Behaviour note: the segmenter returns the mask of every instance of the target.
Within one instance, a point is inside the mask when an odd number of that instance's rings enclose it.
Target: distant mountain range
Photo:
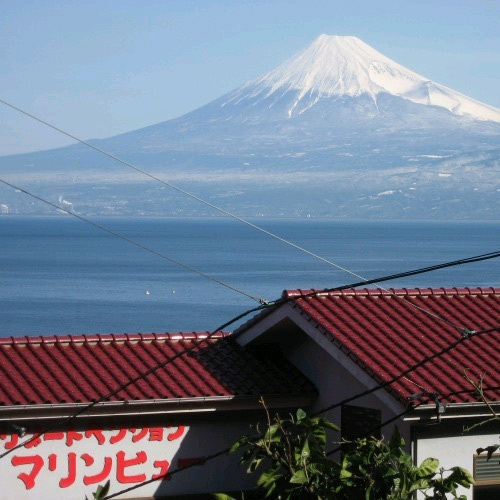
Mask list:
[[[239,215],[252,216],[312,216],[348,218],[500,219],[500,110],[477,101],[425,78],[396,63],[355,37],[321,35],[310,46],[269,72],[202,107],[178,118],[107,139],[90,141],[95,145]],[[0,158],[0,175],[81,214],[158,215],[208,215],[214,212],[82,145],[76,145],[52,150]],[[0,213],[46,213],[49,209],[22,195],[2,188],[0,192]]]

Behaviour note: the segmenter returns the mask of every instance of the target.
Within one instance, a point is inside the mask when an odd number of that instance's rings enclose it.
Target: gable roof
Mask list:
[[[208,333],[165,333],[161,334],[135,334],[0,338],[0,406],[39,405],[74,403],[87,403],[105,396],[133,378],[168,358],[195,344],[198,340],[207,338]],[[249,353],[231,339],[227,333],[219,332],[199,346],[111,397],[109,401],[167,400],[202,399],[222,397],[229,399],[238,397],[257,400],[262,395],[313,395],[315,390],[311,383],[284,359],[269,359]]]
[[[453,327],[429,315],[427,311],[465,329],[477,331],[500,326],[500,288],[489,288],[392,289],[385,291],[378,289],[345,290],[326,293],[313,290],[290,290],[284,292],[283,298],[294,299],[286,304],[296,313],[301,315],[366,372],[378,383],[390,380],[412,366],[446,347],[461,337],[461,333]],[[473,402],[477,401],[465,376],[466,371],[474,381],[484,376],[484,387],[496,388],[485,392],[486,397],[494,401],[500,401],[500,330],[468,339],[449,352],[432,360],[408,374],[386,389],[399,401],[406,401],[410,395],[425,392],[439,393],[441,400],[456,403]],[[242,333],[261,319],[263,315],[250,320],[235,333]]]

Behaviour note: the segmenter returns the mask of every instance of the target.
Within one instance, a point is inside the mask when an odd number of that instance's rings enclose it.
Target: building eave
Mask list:
[[[434,423],[442,420],[483,418],[492,417],[492,410],[499,414],[500,412],[500,402],[492,402],[488,404],[479,403],[449,403],[445,404],[445,413],[437,414],[435,404],[430,404],[422,405],[416,408],[404,417],[405,421],[420,423]]]
[[[92,418],[106,418],[163,414],[176,415],[174,414],[197,413],[202,414],[211,412],[253,410],[262,409],[262,405],[258,396],[218,396],[216,397],[204,397],[124,401],[108,401],[99,403],[75,418],[81,421]],[[70,417],[85,408],[90,403],[61,403],[57,404],[25,405],[0,406],[0,422],[17,421],[27,421],[35,419],[45,419],[50,420]],[[309,407],[316,398],[316,394],[276,395],[264,395],[266,406],[276,409],[302,407]]]

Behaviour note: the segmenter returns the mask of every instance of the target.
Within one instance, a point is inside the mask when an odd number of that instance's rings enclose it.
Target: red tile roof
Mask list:
[[[323,293],[307,298],[299,298],[291,304],[329,337],[332,342],[379,382],[389,380],[425,358],[439,351],[461,337],[461,333],[454,328],[430,316],[417,307],[424,309],[461,327],[476,331],[500,325],[500,288],[428,289],[391,289],[387,292],[377,289],[349,290],[327,293]],[[500,330],[468,339],[448,353],[429,362],[393,384],[388,390],[401,401],[410,395],[426,391],[439,393],[446,401],[458,403],[476,401],[474,394],[459,391],[469,391],[473,388],[465,379],[464,372],[477,381],[484,373],[484,387],[500,387]],[[294,298],[313,290],[293,290],[284,292],[284,296]],[[500,389],[486,391],[487,397],[500,402]]]
[[[207,333],[166,333],[162,334],[138,334],[0,338],[0,406],[90,402],[113,391],[123,384],[169,357],[193,345],[196,341],[207,337]],[[195,349],[118,393],[110,401],[216,397],[221,396],[245,396],[311,394],[315,392],[314,387],[294,367],[284,360],[258,358],[245,350],[224,333],[219,333]]]

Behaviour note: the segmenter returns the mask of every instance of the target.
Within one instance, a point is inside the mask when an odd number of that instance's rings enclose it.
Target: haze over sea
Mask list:
[[[257,303],[245,297],[77,220],[69,217],[36,217],[6,216],[0,218],[0,300],[2,311],[1,336],[71,334],[197,331],[211,330]],[[251,294],[269,300],[278,299],[283,289],[332,287],[360,281],[355,277],[334,268],[236,221],[219,218],[187,219],[163,218],[99,218],[97,222],[123,235]],[[342,221],[307,219],[260,219],[255,222],[266,229],[310,250],[368,279],[497,250],[500,246],[500,222],[438,222]],[[384,287],[452,287],[499,286],[500,263],[497,259],[442,270],[385,283]]]

